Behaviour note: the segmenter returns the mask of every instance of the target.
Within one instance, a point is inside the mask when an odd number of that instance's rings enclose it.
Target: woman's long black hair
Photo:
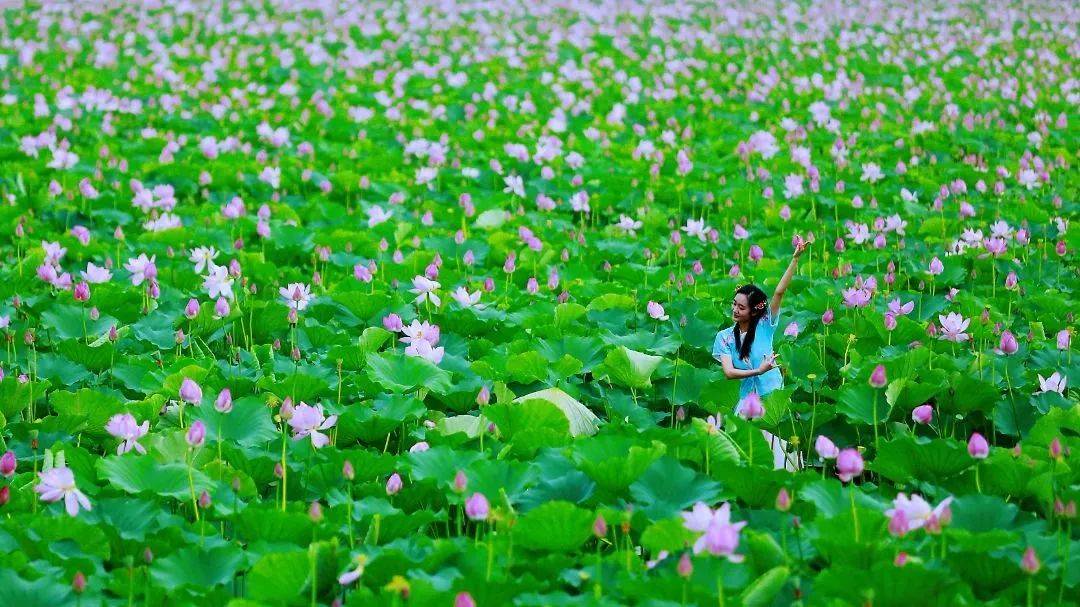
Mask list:
[[[741,338],[739,326],[736,322],[733,332],[736,346],[740,359],[747,360],[750,354],[752,344],[755,338],[757,325],[760,319],[765,315],[767,308],[767,296],[760,288],[752,284],[748,284],[741,287],[736,291],[736,295],[741,294],[746,295],[750,311],[750,320],[745,339]]]

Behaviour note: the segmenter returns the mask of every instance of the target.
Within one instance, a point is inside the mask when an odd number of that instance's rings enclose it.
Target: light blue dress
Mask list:
[[[718,332],[712,348],[712,355],[718,362],[724,354],[730,357],[734,368],[745,370],[757,369],[766,355],[773,353],[773,340],[780,316],[773,317],[770,309],[766,308],[766,313],[758,322],[754,341],[751,346],[749,361],[741,360],[736,349],[734,334],[734,325]],[[753,391],[762,397],[775,390],[783,387],[783,377],[779,370],[774,368],[763,374],[740,380],[740,401]]]

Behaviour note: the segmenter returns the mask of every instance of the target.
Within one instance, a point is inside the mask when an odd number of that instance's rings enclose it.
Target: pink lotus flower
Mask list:
[[[76,488],[75,481],[72,471],[67,466],[59,466],[40,472],[40,483],[33,488],[44,502],[55,502],[63,499],[65,503],[65,508],[68,514],[73,517],[77,515],[81,506],[87,510],[92,510],[91,504],[86,496]]]
[[[0,476],[7,478],[11,478],[14,474],[17,468],[17,459],[15,453],[9,449],[0,458]]]
[[[939,321],[941,326],[942,334],[939,339],[960,343],[968,340],[969,335],[964,332],[968,327],[970,323],[970,319],[966,319],[958,313],[950,313],[947,315],[939,315]]]
[[[821,319],[823,324],[827,326],[832,324],[834,320],[835,316],[833,310],[829,307],[822,315]]]
[[[1041,374],[1037,375],[1040,387],[1036,394],[1055,392],[1063,396],[1066,388],[1067,378],[1056,371],[1047,378],[1043,378]]]
[[[1056,345],[1059,350],[1068,350],[1070,346],[1071,338],[1070,333],[1068,329],[1062,329],[1057,333],[1056,338]]]
[[[330,440],[328,436],[320,431],[334,427],[337,419],[336,414],[326,418],[321,405],[310,406],[303,402],[295,406],[291,417],[288,422],[294,433],[292,439],[297,440],[309,436],[311,437],[312,446],[317,449],[329,444]]]
[[[665,313],[665,311],[662,305],[654,301],[650,300],[647,304],[647,312],[650,317],[656,320],[665,321],[669,318]]]
[[[906,524],[905,533],[913,531],[926,526],[928,531],[939,530],[941,525],[945,524],[951,517],[949,506],[953,498],[951,496],[946,498],[935,507],[931,508],[930,504],[919,495],[915,494],[909,498],[903,493],[899,493],[893,502],[893,508],[886,511],[885,515],[892,518],[897,514],[901,513]],[[890,532],[894,523],[890,522]]]
[[[869,304],[872,294],[870,290],[862,288],[851,288],[842,290],[843,300],[843,304],[848,307],[855,308],[862,308]]]
[[[797,322],[793,321],[787,325],[784,331],[784,335],[790,337],[794,338],[798,336],[799,332],[799,327]]]
[[[180,398],[184,401],[194,405],[199,405],[203,395],[201,387],[194,380],[185,377],[182,382],[179,392]]]
[[[476,521],[482,521],[487,519],[490,508],[489,503],[485,496],[481,493],[475,493],[466,500],[465,507],[466,516],[471,520]]]
[[[285,287],[280,287],[279,293],[289,308],[294,310],[301,311],[306,308],[311,298],[311,291],[310,286],[302,283],[292,283]]]
[[[837,458],[837,465],[838,477],[844,482],[849,482],[856,476],[860,475],[864,469],[864,464],[862,456],[856,449],[849,448],[841,450]]]
[[[932,420],[933,414],[933,407],[928,404],[924,404],[913,409],[912,414],[912,420],[917,423],[927,425]]]
[[[386,493],[392,496],[399,492],[403,486],[403,481],[399,474],[395,472],[389,478],[386,484]]]
[[[229,388],[224,388],[219,393],[215,401],[215,409],[222,413],[229,413],[232,409],[232,396]]]
[[[815,451],[823,460],[836,459],[839,454],[839,450],[833,442],[828,438],[820,434],[815,441]]]
[[[901,299],[897,298],[888,303],[888,312],[895,316],[903,316],[913,311],[914,307],[914,301],[909,301],[905,303],[901,303]]]
[[[944,268],[942,263],[940,259],[935,256],[931,261],[928,268],[928,273],[933,276],[939,275],[943,272]]]
[[[1010,355],[1014,353],[1018,350],[1018,343],[1014,335],[1009,330],[1004,330],[1001,336],[999,347],[1000,352],[1006,355]]]
[[[133,449],[141,454],[145,454],[147,450],[137,441],[148,433],[149,427],[149,420],[145,421],[140,426],[135,417],[129,413],[113,415],[105,426],[106,432],[122,441],[117,448],[117,455],[121,455]]]
[[[206,429],[205,424],[200,420],[195,420],[190,426],[185,437],[187,443],[193,448],[201,447],[205,443]]]
[[[714,511],[703,502],[697,502],[691,511],[682,513],[685,528],[691,531],[702,533],[693,546],[694,555],[706,550],[713,555],[726,557],[732,562],[739,563],[745,558],[734,553],[739,543],[739,536],[741,529],[747,525],[746,520],[731,524],[730,517],[730,504],[726,502]]]
[[[869,382],[872,387],[879,388],[885,387],[887,384],[887,379],[885,367],[879,363],[874,369],[869,379]]]
[[[1041,569],[1041,563],[1033,547],[1028,546],[1024,552],[1021,561],[1021,569],[1030,575],[1034,575]]]
[[[739,406],[736,414],[747,420],[751,420],[758,419],[764,416],[765,412],[760,396],[755,392],[750,392],[742,401]]]
[[[988,457],[989,451],[989,446],[985,438],[980,433],[973,433],[969,439],[967,447],[969,455],[975,459],[984,459]]]
[[[454,603],[454,607],[476,607],[476,604],[474,600],[468,592],[461,592],[456,595]]]

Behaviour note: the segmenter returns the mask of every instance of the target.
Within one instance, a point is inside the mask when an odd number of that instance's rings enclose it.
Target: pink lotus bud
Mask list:
[[[971,457],[975,459],[984,459],[988,457],[989,451],[989,446],[985,438],[980,433],[973,433],[970,437],[968,443],[968,452]]]
[[[789,511],[792,503],[792,499],[787,489],[782,487],[779,491],[776,498],[775,506],[778,511],[785,512]]]
[[[749,248],[748,256],[751,260],[755,262],[760,261],[763,257],[763,251],[759,245],[755,244]]]
[[[1058,241],[1055,248],[1055,252],[1060,256],[1066,255],[1067,249],[1065,241]]]
[[[468,592],[460,592],[455,598],[454,607],[476,607],[476,603]]]
[[[206,509],[210,507],[212,502],[211,497],[206,490],[203,490],[200,495],[198,499],[198,506],[202,509]]]
[[[487,405],[490,401],[490,391],[486,385],[483,385],[477,395],[476,399],[476,403],[481,406]]]
[[[184,309],[184,314],[189,320],[194,318],[199,315],[199,300],[193,297],[190,299],[188,299],[188,305]]]
[[[596,537],[601,538],[606,537],[607,533],[607,524],[602,514],[598,514],[593,524],[592,529],[593,532]]]
[[[896,328],[897,324],[896,317],[890,313],[886,313],[884,317],[884,326],[888,331],[892,331]]]
[[[320,502],[316,500],[311,503],[308,510],[309,518],[313,523],[319,523],[323,518],[323,511]]]
[[[386,484],[386,494],[392,496],[399,492],[403,486],[403,481],[399,474],[395,472],[389,478]]]
[[[1014,271],[1010,271],[1006,277],[1004,284],[1007,289],[1013,289],[1017,286],[1018,282],[1018,277]]]
[[[183,344],[186,338],[186,336],[182,328],[176,331],[174,339],[175,343],[179,346]]]
[[[913,409],[912,414],[912,420],[917,423],[925,425],[931,422],[933,415],[933,407],[928,404],[924,404]]]
[[[204,423],[200,420],[197,420],[192,423],[187,432],[185,437],[188,444],[192,447],[196,448],[202,446],[205,440],[206,430]]]
[[[229,413],[232,409],[232,398],[230,388],[224,388],[219,393],[215,401],[215,409],[223,413]]]
[[[73,288],[73,297],[75,301],[84,302],[90,299],[90,290],[89,285],[85,282],[80,282]]]
[[[108,339],[112,342],[116,342],[118,339],[118,332],[115,324],[111,325],[108,334]]]
[[[751,420],[758,419],[764,416],[765,412],[760,396],[755,392],[750,392],[742,401],[737,412],[739,416],[747,420]]]
[[[10,498],[10,489],[8,485],[4,485],[6,486],[0,487],[0,506],[5,506],[9,502]]]
[[[1002,352],[1007,355],[1010,355],[1014,353],[1018,350],[1018,344],[1016,338],[1010,331],[1006,330],[1001,335],[1000,343],[999,347]]]
[[[489,503],[485,496],[481,493],[475,493],[469,497],[465,504],[465,511],[466,515],[470,520],[477,521],[482,521],[487,519],[490,509]]]
[[[184,378],[181,385],[179,393],[180,398],[184,401],[194,405],[200,404],[203,394],[200,386],[193,380],[189,378]]]
[[[837,458],[837,467],[838,477],[844,482],[848,482],[863,472],[864,466],[864,462],[862,456],[856,449],[849,448],[841,451]]]
[[[908,555],[905,551],[900,551],[894,559],[894,566],[901,567],[906,566],[908,559]]]
[[[214,308],[214,312],[215,316],[219,318],[223,318],[229,315],[230,311],[230,307],[228,301],[223,297],[219,297],[216,302]]]
[[[1071,337],[1070,333],[1068,329],[1062,329],[1057,333],[1056,338],[1056,345],[1059,350],[1068,350],[1070,346]]]
[[[689,552],[684,552],[680,558],[677,567],[677,573],[686,580],[693,574],[693,568],[691,558]]]
[[[1021,569],[1030,575],[1034,575],[1041,569],[1041,563],[1036,553],[1033,548],[1029,546],[1023,554],[1021,562]]]
[[[931,261],[928,268],[928,273],[934,276],[938,275],[942,273],[944,269],[943,265],[939,258],[935,256]]]
[[[837,458],[839,454],[839,451],[835,444],[828,438],[820,434],[815,441],[815,451],[823,460],[833,459]]]
[[[77,571],[72,579],[71,586],[74,593],[80,595],[84,593],[87,583],[87,578],[81,571]]]
[[[345,479],[350,481],[354,480],[355,476],[355,470],[353,465],[350,460],[345,460],[342,467],[342,474]]]
[[[827,326],[832,324],[834,321],[834,311],[829,307],[822,315],[821,319],[823,324]]]
[[[878,364],[874,369],[869,380],[870,385],[876,388],[881,388],[886,386],[887,382],[886,371],[884,365]]]
[[[0,476],[7,478],[11,478],[15,473],[17,466],[17,459],[15,454],[12,450],[7,450],[0,459]]]
[[[403,322],[399,315],[391,313],[384,317],[382,321],[384,328],[392,332],[398,332],[402,330],[403,326]]]
[[[1051,458],[1056,459],[1060,459],[1063,454],[1063,448],[1059,437],[1055,436],[1052,440],[1049,446],[1049,454]]]

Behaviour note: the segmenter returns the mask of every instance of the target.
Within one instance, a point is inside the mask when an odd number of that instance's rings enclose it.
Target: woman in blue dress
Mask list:
[[[736,413],[748,394],[754,392],[761,398],[784,385],[776,355],[773,350],[773,338],[779,322],[781,303],[796,270],[799,258],[808,244],[800,240],[796,245],[790,262],[770,300],[762,289],[752,284],[745,285],[737,290],[732,301],[732,318],[735,324],[717,333],[711,353],[722,365],[725,377],[740,380],[739,402],[735,406]],[[786,443],[768,432],[763,432],[773,447],[776,468],[798,467],[798,462],[791,459],[796,455],[786,453]]]

